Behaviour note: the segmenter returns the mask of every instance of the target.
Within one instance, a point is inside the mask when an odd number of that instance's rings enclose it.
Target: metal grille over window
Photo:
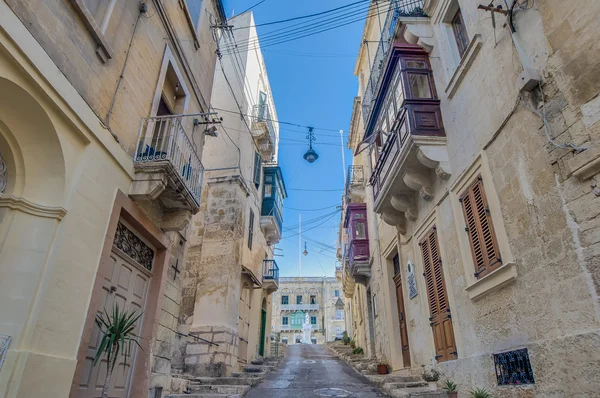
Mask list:
[[[155,252],[136,235],[123,224],[119,221],[117,228],[113,245],[150,271],[152,270],[154,256]]]
[[[493,355],[498,386],[512,385],[535,384],[533,369],[531,365],[528,350],[525,348],[502,353],[494,354]]]

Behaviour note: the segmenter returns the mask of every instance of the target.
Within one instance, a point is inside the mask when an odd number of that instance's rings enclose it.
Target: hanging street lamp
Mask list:
[[[303,157],[307,162],[312,163],[317,160],[319,156],[316,151],[312,148],[312,142],[316,140],[315,139],[313,131],[313,127],[308,127],[309,132],[307,136],[307,139],[309,143],[309,148],[305,154],[304,153]]]

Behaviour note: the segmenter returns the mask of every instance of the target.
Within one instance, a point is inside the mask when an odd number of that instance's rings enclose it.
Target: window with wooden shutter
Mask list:
[[[257,189],[260,185],[261,175],[262,156],[257,152],[255,152],[254,162],[253,177],[253,181]]]
[[[251,209],[250,211],[249,222],[248,242],[248,247],[251,251],[252,247],[253,240],[254,222],[254,213]]]
[[[466,223],[465,230],[468,235],[475,268],[475,277],[480,278],[488,274],[498,268],[502,263],[499,249],[488,204],[485,193],[481,176],[478,176],[476,179],[459,198],[463,211]]]
[[[455,359],[457,358],[457,354],[450,309],[443,275],[442,262],[439,250],[436,228],[434,226],[419,243],[423,260],[425,281],[430,312],[430,324],[434,338],[435,352],[435,359],[439,362]]]

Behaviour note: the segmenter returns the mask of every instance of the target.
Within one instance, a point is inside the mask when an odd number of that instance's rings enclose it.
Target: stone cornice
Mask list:
[[[24,198],[11,195],[4,195],[0,194],[0,208],[8,208],[19,211],[39,217],[54,218],[60,221],[67,214],[67,210],[62,207],[53,207],[37,204]]]

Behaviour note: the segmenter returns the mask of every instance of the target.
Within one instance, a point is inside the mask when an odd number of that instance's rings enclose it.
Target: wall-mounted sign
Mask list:
[[[407,280],[409,291],[409,299],[412,299],[417,296],[418,293],[415,275],[415,267],[414,265],[410,260],[407,265]]]

